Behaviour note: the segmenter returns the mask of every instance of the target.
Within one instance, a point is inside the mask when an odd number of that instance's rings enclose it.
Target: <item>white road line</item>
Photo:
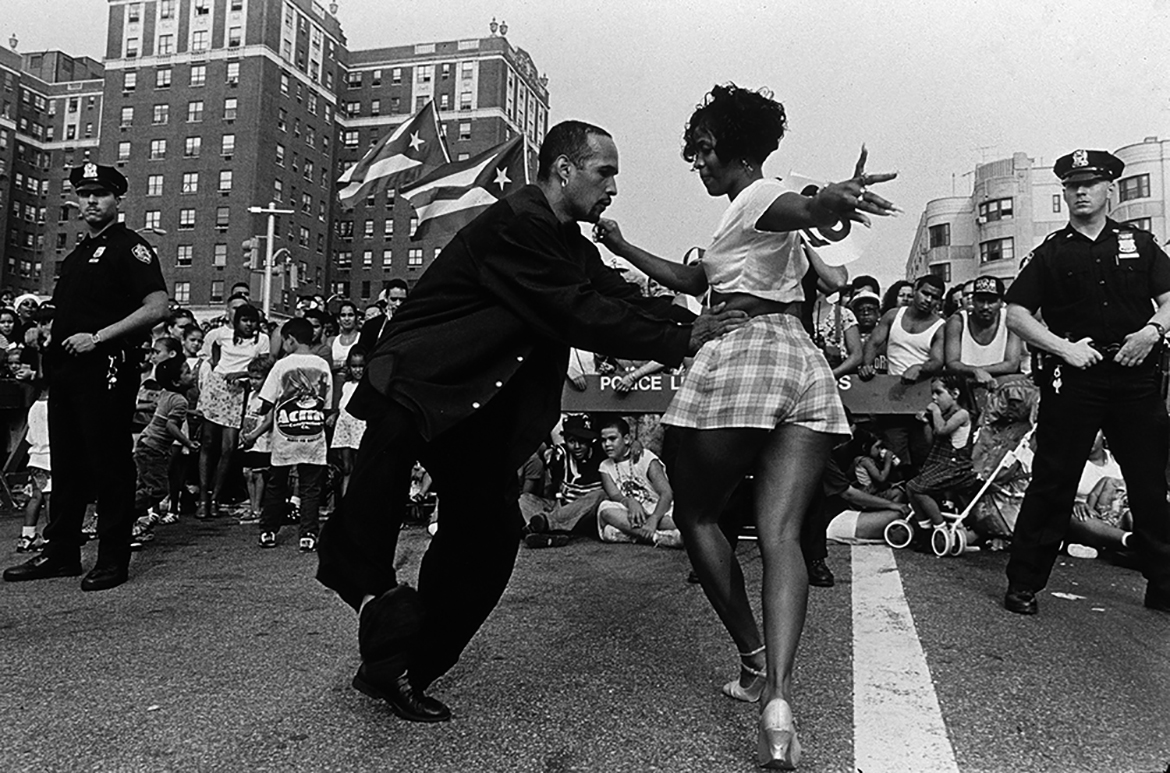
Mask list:
[[[916,632],[891,549],[884,546],[856,546],[852,548],[852,572],[855,768],[862,773],[958,773],[959,769],[947,733],[923,651]]]

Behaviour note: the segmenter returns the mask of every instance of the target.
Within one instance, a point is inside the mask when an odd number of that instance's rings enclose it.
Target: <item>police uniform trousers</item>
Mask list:
[[[1166,475],[1169,437],[1166,405],[1160,392],[1159,349],[1155,349],[1140,366],[1128,368],[1107,360],[1082,371],[1063,363],[1054,379],[1053,359],[1040,376],[1041,396],[1036,434],[1037,444],[1031,480],[1024,499],[1013,536],[1007,572],[1010,588],[1039,591],[1046,585],[1070,520],[1077,487],[1098,429],[1103,429],[1109,448],[1122,469],[1134,523],[1134,535],[1130,541],[1139,558],[1143,573],[1153,588],[1170,593],[1170,515],[1166,500]]]
[[[441,503],[439,527],[420,562],[417,586],[423,609],[423,629],[409,666],[411,682],[421,689],[449,670],[502,596],[514,567],[524,521],[520,513],[517,466],[533,449],[508,449],[508,439],[525,413],[520,391],[509,384],[473,415],[429,441],[420,436],[413,413],[388,398],[380,416],[369,416],[344,499],[320,533],[318,580],[338,593],[345,602],[358,609],[365,594],[378,595],[397,585],[396,548],[401,526],[408,514],[410,477],[414,462],[420,461],[432,478]]]
[[[138,360],[117,349],[113,354],[100,351],[76,356],[60,353],[51,364],[48,416],[53,489],[49,520],[43,534],[49,543],[45,553],[63,562],[77,562],[80,551],[82,522],[89,502],[97,501],[98,565],[128,565],[130,557],[130,537],[133,524],[136,472],[132,452],[132,420],[139,384]]]

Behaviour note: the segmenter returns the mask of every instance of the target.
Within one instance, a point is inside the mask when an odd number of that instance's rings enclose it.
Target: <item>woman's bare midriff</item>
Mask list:
[[[722,303],[726,303],[725,310],[732,310],[743,311],[752,317],[770,314],[786,314],[800,318],[800,305],[799,301],[787,302],[774,301],[743,293],[721,293],[712,290],[710,302],[712,309]]]

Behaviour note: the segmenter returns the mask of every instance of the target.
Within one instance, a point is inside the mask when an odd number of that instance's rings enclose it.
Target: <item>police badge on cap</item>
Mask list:
[[[1064,182],[1082,182],[1100,179],[1112,181],[1120,177],[1126,164],[1108,151],[1079,149],[1058,159],[1053,168],[1054,174]]]
[[[94,189],[107,191],[117,196],[123,196],[129,187],[126,178],[115,168],[96,164],[92,162],[87,162],[72,169],[69,176],[69,180],[75,192]]]

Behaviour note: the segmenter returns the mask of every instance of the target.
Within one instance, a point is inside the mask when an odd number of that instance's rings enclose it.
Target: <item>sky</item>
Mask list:
[[[869,147],[868,171],[897,171],[898,178],[875,189],[905,210],[900,217],[876,221],[862,258],[850,266],[851,273],[875,273],[885,285],[902,276],[920,215],[930,199],[970,193],[974,165],[1022,152],[1045,164],[1079,147],[1113,149],[1153,136],[1170,137],[1170,0],[1027,0],[968,0],[964,4],[929,0],[840,0],[830,3],[723,0],[495,0],[339,0],[339,16],[351,49],[486,36],[493,16],[508,23],[508,41],[527,51],[550,84],[550,124],[573,117],[603,126],[613,134],[622,156],[617,198],[606,214],[619,222],[628,241],[664,257],[679,259],[690,246],[707,244],[728,201],[709,197],[680,155],[682,129],[694,107],[715,82],[770,89],[788,110],[789,132],[764,167],[765,174],[838,180],[850,177],[862,143]],[[105,50],[106,0],[4,0],[0,41],[16,32],[22,52],[53,48],[100,59]]]

